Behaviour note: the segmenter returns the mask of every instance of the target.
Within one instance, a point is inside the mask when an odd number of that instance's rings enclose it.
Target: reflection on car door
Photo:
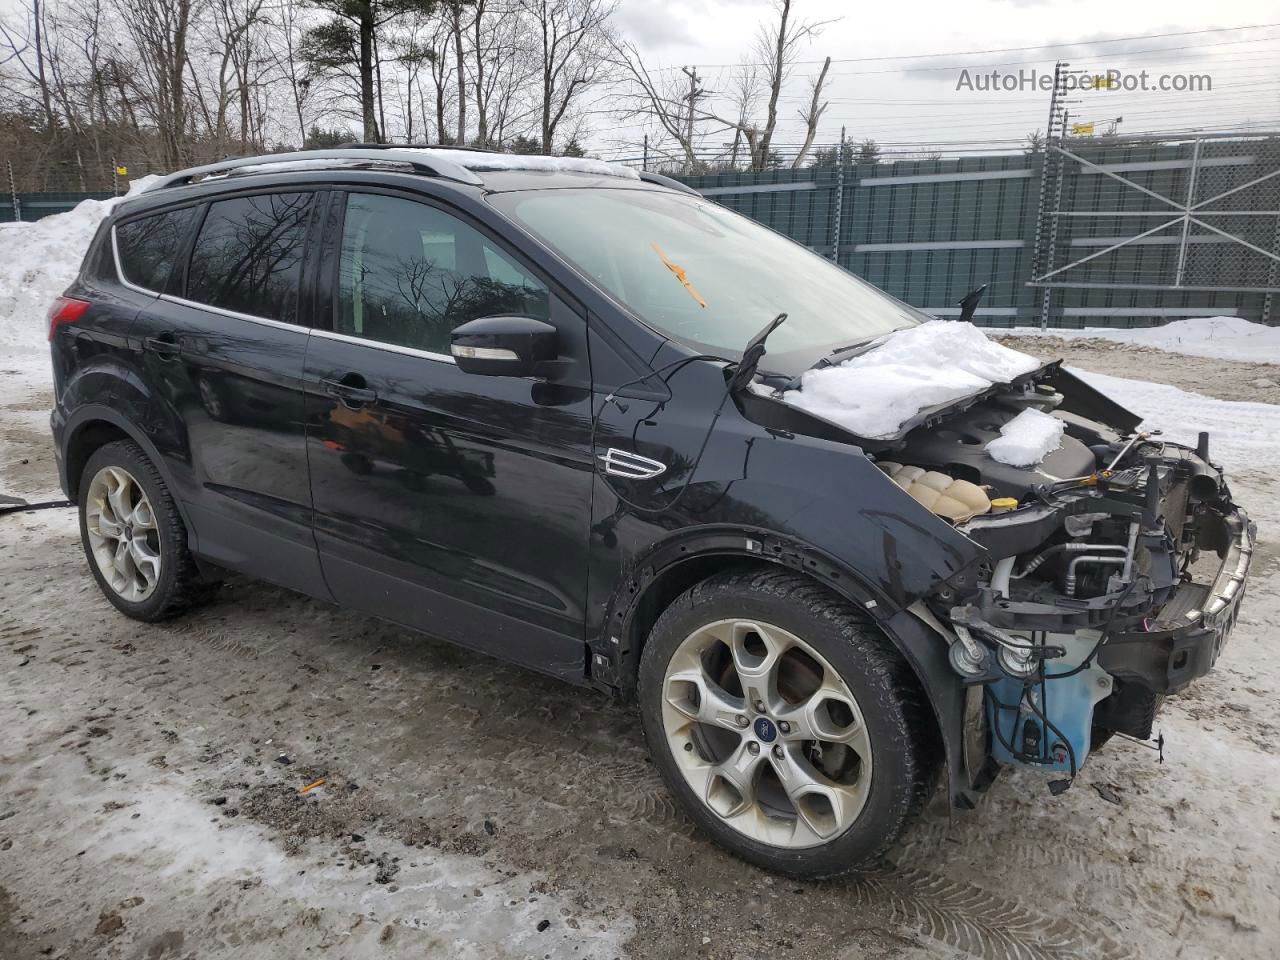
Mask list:
[[[338,601],[486,651],[580,680],[584,670],[583,624],[591,478],[589,439],[589,373],[584,319],[491,236],[438,206],[384,193],[351,193],[334,224],[333,254],[337,262],[330,330],[317,330],[308,349],[305,374],[307,433],[317,540],[326,580]],[[478,316],[530,315],[557,325],[568,372],[560,383],[463,374],[448,355],[448,333],[453,327]]]
[[[307,305],[299,297],[314,195],[310,192],[274,192],[215,200],[197,213],[197,232],[186,271],[170,279],[167,292],[145,312],[140,340],[150,381],[158,386],[155,402],[169,408],[157,421],[177,424],[187,435],[169,438],[162,448],[178,481],[202,556],[257,577],[326,597],[311,529],[301,382],[307,337]]]

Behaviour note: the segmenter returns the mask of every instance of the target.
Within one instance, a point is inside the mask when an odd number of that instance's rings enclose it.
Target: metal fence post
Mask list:
[[[831,257],[834,263],[839,264],[838,258],[842,225],[843,199],[845,175],[845,146],[846,128],[842,126],[839,150],[837,156],[837,173],[832,221],[832,253]]]
[[[1194,142],[1188,174],[1187,187],[1174,286],[1178,287],[1182,286],[1187,258],[1187,251],[1190,234],[1191,219],[1200,164],[1202,140],[1197,138]]]
[[[9,187],[15,221],[21,221],[22,219],[20,202],[17,195],[15,182],[12,165],[11,161],[6,160],[6,164]]]

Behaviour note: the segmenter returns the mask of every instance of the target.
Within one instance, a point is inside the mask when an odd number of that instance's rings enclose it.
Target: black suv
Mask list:
[[[79,506],[87,563],[107,599],[126,615],[151,622],[186,610],[229,570],[251,575],[608,693],[635,698],[655,763],[688,815],[738,856],[792,875],[827,875],[868,863],[898,836],[942,774],[949,803],[967,808],[1006,765],[1044,769],[1057,793],[1112,732],[1147,738],[1160,701],[1212,667],[1242,598],[1254,534],[1208,454],[1136,431],[1140,421],[1053,362],[912,415],[890,436],[864,437],[786,401],[808,376],[933,321],[794,243],[664,178],[596,163],[436,149],[357,147],[241,160],[180,172],[116,207],[100,227],[77,279],[49,314],[57,401],[51,418],[64,489]],[[985,452],[1005,424],[1028,409],[1056,417],[1066,433],[1035,466],[1011,467]]]

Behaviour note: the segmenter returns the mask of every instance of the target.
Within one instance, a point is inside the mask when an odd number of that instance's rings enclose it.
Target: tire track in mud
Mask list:
[[[1085,929],[1069,920],[1049,917],[1014,900],[995,895],[972,884],[909,868],[852,881],[849,890],[862,905],[888,905],[892,922],[911,928],[934,940],[984,960],[1064,960],[1083,956],[1095,960],[1129,960],[1137,956],[1133,949],[1098,932]]]

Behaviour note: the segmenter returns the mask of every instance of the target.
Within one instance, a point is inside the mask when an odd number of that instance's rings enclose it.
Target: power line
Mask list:
[[[1280,27],[1280,23],[1237,26],[1099,39],[1086,39],[1050,44],[951,52],[941,52],[856,58],[833,58],[831,63],[856,63],[885,62],[895,60],[912,60],[1022,52],[1037,50],[1058,50],[1083,46],[1127,42],[1137,40],[1147,40]],[[707,69],[733,68],[740,66],[766,67],[770,64],[744,62],[725,64],[702,64]],[[795,65],[820,65],[824,60],[798,60]],[[665,67],[657,70],[672,70],[677,68]]]

